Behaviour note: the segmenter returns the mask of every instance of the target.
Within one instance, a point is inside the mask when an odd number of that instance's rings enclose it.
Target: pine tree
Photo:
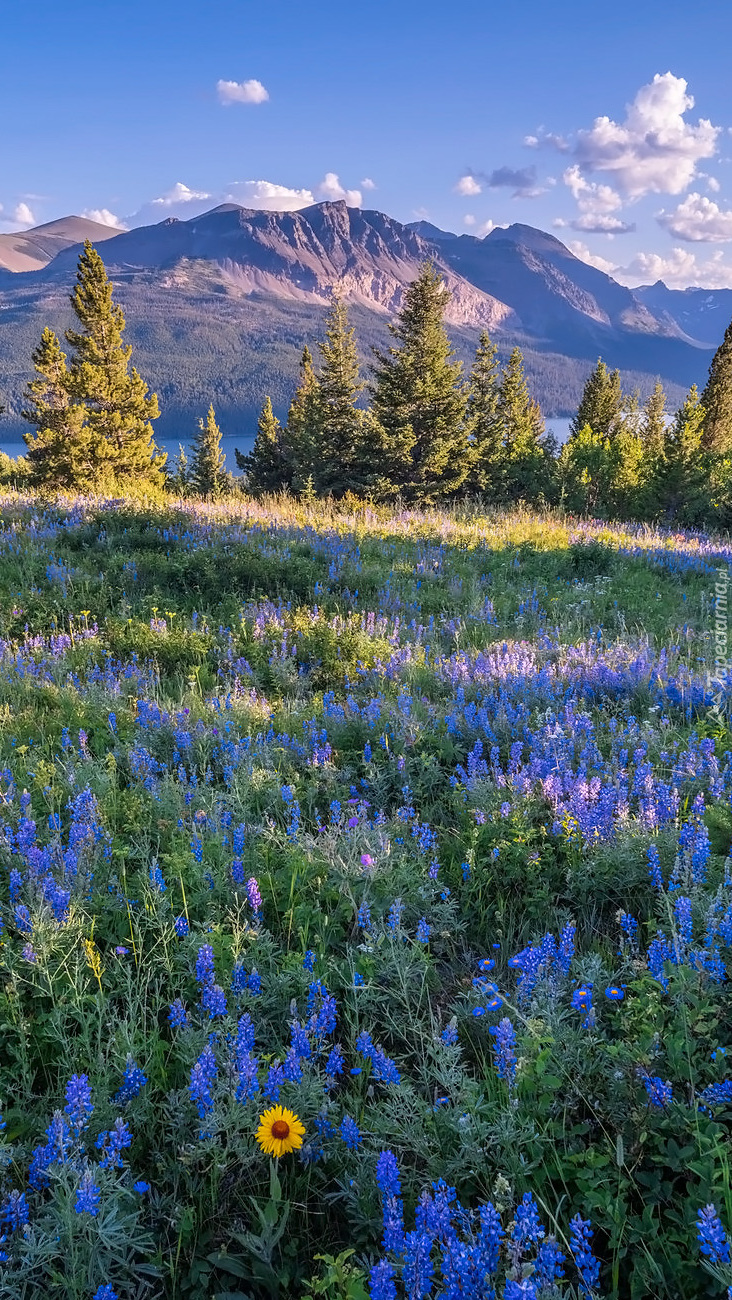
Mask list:
[[[444,316],[450,295],[437,270],[428,262],[422,265],[417,279],[408,287],[396,322],[388,326],[396,345],[384,352],[374,348],[376,363],[372,368],[375,381],[371,387],[375,415],[385,432],[387,453],[385,476],[410,500],[424,505],[455,494],[466,479],[470,463],[468,432],[465,418],[467,393],[461,379],[462,363],[452,361],[454,354],[444,329]]]
[[[271,397],[267,396],[258,422],[257,433],[252,451],[245,455],[235,450],[236,463],[246,476],[246,489],[256,495],[263,493],[275,493],[288,486],[290,479],[290,470],[284,444],[284,432],[272,409]]]
[[[604,362],[599,358],[596,366],[587,379],[576,415],[570,423],[570,433],[577,433],[586,426],[590,426],[594,433],[611,438],[618,432],[623,420],[623,407],[624,403],[619,370],[609,372]]]
[[[347,306],[335,296],[325,323],[325,341],[317,343],[323,360],[319,378],[319,397],[316,481],[319,492],[339,494],[356,487],[351,473],[352,467],[358,457],[358,444],[361,434],[362,414],[355,405],[364,386],[359,376],[359,366],[353,328],[349,326]]]
[[[535,502],[551,493],[553,482],[553,468],[544,445],[544,420],[537,402],[530,397],[525,377],[521,349],[514,348],[502,373],[499,389],[497,412],[501,424],[503,440],[502,455],[502,485],[505,501],[522,500]]]
[[[657,380],[644,406],[640,426],[640,435],[647,453],[655,457],[662,454],[666,431],[666,395],[661,381]]]
[[[317,462],[317,450],[320,422],[320,384],[313,367],[312,354],[306,345],[301,356],[299,384],[289,410],[283,438],[283,448],[287,469],[287,484],[300,490],[310,475],[316,480]]]
[[[88,425],[97,447],[106,444],[106,458],[116,479],[123,484],[131,481],[151,486],[161,486],[166,457],[154,444],[150,422],[159,416],[157,395],[148,395],[148,386],[130,363],[132,348],[122,342],[125,322],[121,308],[113,300],[113,290],[101,258],[87,240],[79,260],[75,287],[71,296],[71,304],[81,328],[67,331],[66,338],[73,350],[69,370],[69,391],[74,401],[85,405]]]
[[[37,377],[27,385],[22,417],[36,427],[36,432],[24,435],[32,485],[37,487],[73,491],[79,491],[109,487],[113,476],[108,447],[86,421],[86,407],[72,398],[67,359],[54,332],[46,327],[32,358]]]
[[[466,490],[478,492],[494,501],[501,498],[501,471],[503,432],[498,409],[499,401],[499,371],[496,347],[484,330],[480,336],[470,377],[466,416],[471,446],[471,465],[465,484]]]
[[[189,481],[190,486],[195,493],[203,497],[217,499],[222,493],[226,484],[225,457],[221,449],[221,431],[216,421],[214,408],[211,403],[205,421],[199,417],[198,431],[194,438]]]
[[[190,468],[187,454],[183,444],[179,442],[179,450],[171,468],[170,461],[166,467],[168,476],[167,481],[170,490],[181,495],[185,494],[190,484]]]
[[[708,380],[701,397],[701,403],[705,412],[702,440],[702,446],[707,452],[724,455],[732,449],[732,321],[727,328],[722,343],[715,353],[710,367]]]
[[[586,426],[572,433],[560,451],[558,468],[564,506],[572,512],[597,515],[606,511],[611,473],[609,440],[602,435],[594,433],[590,426]]]
[[[699,397],[696,386],[692,386],[684,402],[677,412],[666,437],[663,475],[660,484],[661,504],[670,517],[679,517],[692,524],[701,522],[709,511],[708,468],[703,450],[703,440],[706,429],[706,411]]]

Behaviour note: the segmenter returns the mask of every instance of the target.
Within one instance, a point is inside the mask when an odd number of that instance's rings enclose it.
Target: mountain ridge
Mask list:
[[[646,393],[660,376],[675,401],[692,382],[703,383],[715,341],[691,337],[670,309],[655,306],[579,259],[554,236],[522,224],[495,229],[483,238],[444,232],[429,223],[404,224],[376,210],[353,208],[338,200],[282,214],[227,203],[187,220],[171,219],[126,231],[98,226],[96,241],[125,313],[138,367],[159,391],[166,421],[194,418],[212,399],[235,418],[253,418],[268,391],[283,414],[295,379],[299,350],[320,333],[322,318],[335,291],[351,306],[366,362],[371,345],[388,343],[387,326],[424,259],[432,260],[451,290],[448,325],[459,356],[469,366],[480,329],[488,329],[503,359],[515,344],[523,348],[533,389],[549,415],[567,414],[576,406],[584,379],[598,356],[624,371],[624,381]],[[61,221],[64,244],[44,266],[20,272],[0,268],[0,389],[16,419],[34,345],[45,323],[62,332],[71,323],[68,297],[81,244],[67,242],[81,218]]]

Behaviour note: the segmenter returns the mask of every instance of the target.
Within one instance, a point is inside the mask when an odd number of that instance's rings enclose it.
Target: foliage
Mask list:
[[[429,1296],[467,1250],[475,1266],[463,1294],[532,1295],[573,1300],[597,1260],[601,1279],[590,1295],[687,1300],[718,1294],[696,1246],[700,1209],[715,1204],[729,1229],[730,1026],[732,777],[728,718],[706,681],[715,637],[705,603],[716,570],[732,562],[729,542],[700,534],[604,525],[518,511],[486,517],[463,505],[423,513],[357,503],[237,500],[143,509],[117,500],[52,505],[8,493],[0,533],[0,857],[0,1111],[0,1297],[89,1297],[108,1284],[119,1296],[376,1297],[388,1264],[401,1288],[417,1243],[400,1254],[398,1230],[423,1225],[421,1253],[436,1269]],[[304,1140],[273,1167],[257,1140],[261,1115],[276,1106],[303,1123]],[[499,1272],[475,1271],[489,1201],[501,1225]],[[565,1260],[550,1285],[538,1268],[542,1244],[553,1238]],[[384,1197],[386,1152],[392,1152],[401,1189]],[[516,1223],[535,1234],[518,1245]]]
[[[88,490],[131,481],[154,490],[162,488],[165,459],[153,444],[151,422],[159,413],[156,395],[148,396],[147,386],[133,366],[130,370],[131,346],[122,343],[125,321],[121,308],[113,301],[113,291],[100,256],[87,240],[78,262],[78,272],[70,301],[80,329],[65,331],[72,350],[69,364],[54,333],[46,327],[32,360],[38,377],[28,385],[23,417],[36,426],[36,433],[25,435],[33,482],[42,488]]]
[[[388,327],[395,343],[385,351],[375,349],[371,391],[374,412],[386,435],[386,459],[383,476],[409,500],[424,505],[455,494],[466,479],[471,459],[465,417],[467,394],[461,380],[461,363],[453,361],[454,349],[450,346],[443,321],[450,294],[438,271],[429,263],[424,264],[417,279],[408,287],[396,321]]]
[[[188,485],[195,493],[208,499],[215,500],[222,495],[226,486],[226,476],[224,468],[225,458],[221,450],[221,431],[217,423],[213,405],[211,403],[205,421],[199,418],[199,428],[194,441]]]
[[[714,355],[710,368],[707,383],[701,396],[701,405],[704,411],[702,442],[705,451],[718,455],[728,453],[732,450],[732,321],[727,328],[722,342]]]

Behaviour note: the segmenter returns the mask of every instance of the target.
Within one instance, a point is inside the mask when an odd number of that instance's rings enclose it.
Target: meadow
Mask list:
[[[710,683],[732,545],[724,538],[518,512],[480,516],[469,506],[423,512],[276,500],[144,506],[84,497],[52,505],[11,493],[0,499],[0,1298],[260,1300],[271,1298],[501,1300],[695,1300],[726,1295],[730,1273],[732,1052],[732,764],[726,683]]]

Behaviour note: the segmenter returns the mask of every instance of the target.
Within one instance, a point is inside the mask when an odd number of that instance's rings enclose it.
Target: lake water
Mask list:
[[[224,435],[221,441],[222,449],[226,456],[226,468],[236,473],[236,465],[234,452],[236,447],[243,453],[250,452],[254,441],[253,436]],[[569,432],[569,418],[547,418],[547,429],[552,429],[560,444],[567,440]],[[6,440],[0,437],[0,451],[14,458],[25,454],[26,448],[22,440],[12,437]],[[157,443],[168,453],[171,460],[178,455],[179,439],[173,438],[160,438]],[[186,447],[187,452],[190,458],[190,448]]]

